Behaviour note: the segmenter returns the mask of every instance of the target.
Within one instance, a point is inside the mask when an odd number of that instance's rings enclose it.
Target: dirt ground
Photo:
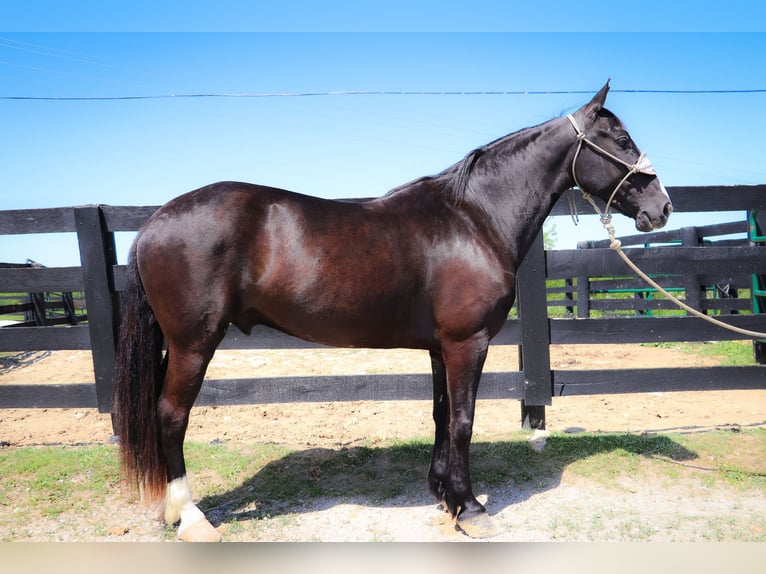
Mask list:
[[[476,492],[502,529],[497,541],[612,540],[679,541],[765,539],[766,502],[761,495],[744,494],[723,485],[709,488],[680,483],[648,485],[643,479],[629,479],[613,492],[599,484],[564,471],[549,484],[536,482]],[[390,444],[393,440],[432,436],[433,430],[430,401],[387,401],[256,405],[194,408],[186,440],[230,444],[260,442],[278,443],[308,452]],[[696,433],[711,429],[766,428],[766,390],[659,393],[555,398],[547,413],[548,430],[567,432]],[[315,499],[271,517],[254,518],[258,510],[247,510],[242,521],[218,526],[227,541],[469,541],[452,526],[445,525],[424,484],[415,494],[380,505],[357,499]],[[330,349],[290,351],[220,351],[209,370],[210,378],[326,374],[428,372],[430,362],[425,352]],[[7,539],[34,541],[162,541],[173,537],[155,518],[155,513],[116,495],[97,507],[74,509],[57,517],[27,516]],[[46,445],[104,444],[113,441],[110,417],[91,409],[0,409],[0,448]],[[634,345],[553,347],[552,364],[554,369],[573,369],[668,366],[700,366],[718,364],[718,359],[668,348]],[[0,372],[0,384],[62,384],[94,381],[88,352],[31,353]],[[520,428],[518,400],[485,401],[478,401],[474,441],[499,440]],[[517,367],[517,347],[492,347],[485,371],[500,371]],[[0,507],[14,513],[13,504]]]
[[[429,400],[254,405],[223,407],[200,407],[193,410],[187,440],[208,442],[213,440],[273,442],[298,447],[333,447],[432,435]],[[546,413],[549,431],[662,432],[690,432],[737,425],[742,428],[766,426],[766,390],[656,393],[598,396],[556,397]],[[211,378],[288,375],[429,372],[429,358],[423,351],[350,349],[220,351],[207,372]],[[6,445],[80,444],[108,442],[112,436],[110,417],[93,409],[0,409],[0,442]],[[552,347],[552,366],[556,369],[620,368],[626,365],[637,368],[661,365],[682,367],[714,365],[719,360],[670,348],[635,345],[572,345]],[[29,354],[16,364],[0,371],[0,384],[62,384],[94,381],[89,352],[60,351]],[[519,402],[514,400],[478,401],[475,439],[492,439],[519,428]],[[516,346],[492,346],[484,371],[500,371],[518,367]]]

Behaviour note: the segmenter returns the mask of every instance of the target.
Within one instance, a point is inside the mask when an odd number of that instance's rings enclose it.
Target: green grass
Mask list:
[[[513,433],[509,440],[476,443],[472,447],[472,471],[476,489],[494,489],[510,483],[533,489],[557,483],[564,470],[603,487],[619,489],[625,479],[640,481],[641,475],[681,479],[698,488],[720,485],[733,486],[744,490],[766,491],[766,473],[761,462],[766,451],[766,431],[757,430],[738,433],[719,431],[697,435],[555,434],[548,439],[546,448],[538,453],[528,447],[526,433]],[[367,500],[374,504],[383,504],[402,496],[415,496],[425,489],[425,479],[430,456],[430,439],[396,443],[384,448],[360,447],[336,450],[320,449],[290,452],[261,466],[242,465],[242,480],[229,486],[225,492],[204,497],[201,506],[219,511],[221,520],[227,522],[249,518],[270,518],[291,509],[296,510],[320,497],[332,497]],[[212,447],[199,447],[203,453]],[[740,457],[743,452],[751,453],[748,457]],[[228,456],[241,456],[234,452]]]
[[[257,532],[259,520],[288,527],[318,500],[361,501],[374,507],[427,497],[426,477],[431,451],[430,438],[395,442],[381,447],[293,450],[274,444],[231,445],[187,443],[186,452],[192,486],[206,514],[233,536],[238,532],[245,538]],[[744,494],[762,496],[766,490],[766,431],[759,429],[740,432],[719,431],[687,435],[553,434],[542,453],[529,448],[527,432],[513,432],[503,441],[474,443],[471,456],[474,485],[478,493],[508,488],[534,493],[554,489],[566,474],[594,488],[628,493],[625,489],[675,487],[712,496],[717,488],[733,489]],[[126,497],[120,488],[117,449],[113,446],[86,446],[7,449],[0,451],[0,530],[3,540],[24,539],[25,521],[54,516],[65,523],[89,521],[107,497]],[[554,537],[570,538],[575,525],[597,538],[605,523],[615,523],[612,517],[591,515],[549,525]],[[632,541],[651,537],[640,516],[625,516],[621,536]],[[711,539],[717,539],[732,531],[723,522],[710,531]],[[106,537],[108,529],[104,524],[94,524],[91,536]],[[168,527],[162,536],[171,540],[174,531]]]
[[[687,342],[671,343],[641,343],[642,346],[651,347],[676,349],[685,353],[701,356],[717,358],[721,366],[734,366],[755,365],[752,342],[748,341],[716,341],[714,342],[695,342],[691,343]]]
[[[118,479],[118,467],[115,448],[107,446],[91,447],[50,447],[7,450],[0,452],[0,508],[7,512],[16,507],[36,509],[42,516],[56,516],[71,509],[99,503],[116,486]]]

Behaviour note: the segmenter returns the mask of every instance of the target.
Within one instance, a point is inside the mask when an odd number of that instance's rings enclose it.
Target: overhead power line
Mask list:
[[[574,95],[591,94],[594,90],[527,90],[505,91],[418,91],[402,90],[400,91],[328,91],[294,92],[240,93],[205,93],[105,96],[0,96],[0,100],[66,101],[103,101],[206,98],[257,98],[349,96],[498,96],[509,95],[513,96],[534,95]],[[700,89],[611,89],[610,93],[645,94],[751,94],[766,93],[766,88],[760,89],[722,89],[718,90]]]

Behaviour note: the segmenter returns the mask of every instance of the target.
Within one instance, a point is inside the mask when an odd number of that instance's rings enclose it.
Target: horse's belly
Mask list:
[[[426,309],[414,309],[412,302],[377,304],[365,300],[363,305],[355,305],[353,301],[325,307],[317,301],[266,301],[261,300],[256,309],[248,309],[231,322],[247,333],[254,324],[261,324],[274,328],[301,339],[331,346],[379,348],[430,348],[433,344],[434,326]]]

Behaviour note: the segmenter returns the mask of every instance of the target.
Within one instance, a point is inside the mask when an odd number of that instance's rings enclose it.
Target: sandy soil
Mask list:
[[[371,402],[280,404],[194,408],[187,439],[195,441],[229,440],[236,441],[264,441],[303,447],[331,447],[431,435],[430,401],[383,401]],[[766,426],[766,390],[657,393],[556,398],[547,411],[548,430],[557,431],[681,432],[732,426],[749,427]],[[288,351],[220,351],[208,371],[210,377],[266,376],[329,374],[429,372],[429,359],[423,351],[325,349]],[[7,445],[73,444],[106,442],[112,437],[110,417],[91,409],[0,409],[0,441]],[[718,360],[672,349],[633,345],[553,346],[552,366],[561,369],[616,368],[628,364],[635,368],[669,364],[677,367],[713,365]],[[0,384],[61,384],[93,381],[92,363],[88,352],[61,351],[34,353],[0,372]],[[519,429],[519,402],[512,400],[478,402],[475,438],[493,438]],[[485,371],[499,371],[517,367],[517,347],[492,346]]]

